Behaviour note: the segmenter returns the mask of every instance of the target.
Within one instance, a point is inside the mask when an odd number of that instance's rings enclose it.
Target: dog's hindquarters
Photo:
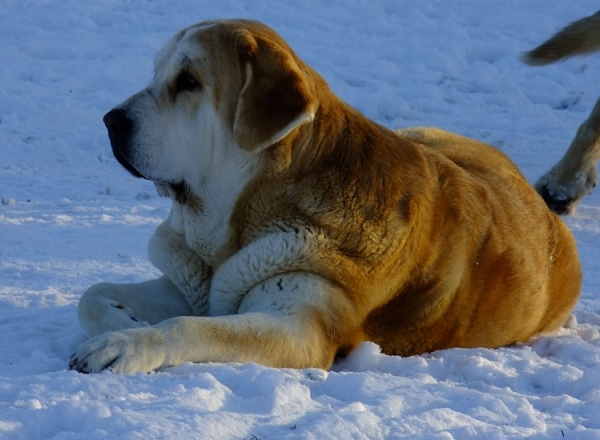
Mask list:
[[[377,337],[386,338],[381,344],[385,352],[407,355],[416,354],[414,342],[401,346],[398,341],[420,340],[429,345],[425,351],[451,347],[495,347],[525,340],[534,335],[554,331],[566,321],[580,294],[581,272],[574,238],[562,220],[547,208],[512,162],[501,152],[485,144],[437,129],[414,128],[396,132],[402,136],[407,136],[440,153],[458,166],[437,167],[450,179],[436,202],[435,218],[440,222],[444,213],[451,212],[458,217],[451,228],[441,231],[447,251],[441,249],[434,264],[428,264],[429,272],[418,277],[428,282],[412,286],[402,294],[409,298],[420,298],[419,305],[427,298],[451,298],[442,317],[434,319],[419,319],[426,327],[411,325],[399,332],[391,327],[384,329],[380,323],[388,321],[398,326],[395,316],[408,310],[416,311],[415,305],[402,300],[400,294],[390,305],[397,310],[379,310],[372,317],[372,327],[379,331]],[[430,235],[430,241],[421,245],[431,249],[437,240]],[[461,282],[455,286],[447,281],[454,275]],[[435,300],[430,312],[440,308],[441,301]],[[495,165],[493,171],[487,166],[491,161]],[[462,254],[463,260],[456,260]]]

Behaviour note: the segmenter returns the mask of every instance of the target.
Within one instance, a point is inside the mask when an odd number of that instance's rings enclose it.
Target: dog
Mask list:
[[[580,126],[574,139],[562,158],[546,173],[539,178],[535,186],[551,209],[560,214],[573,214],[580,200],[594,189],[597,183],[597,162],[600,157],[600,98],[596,103],[589,116]],[[564,28],[538,47],[523,55],[523,61],[530,65],[537,66],[545,65],[577,55],[587,54],[600,50],[600,11],[592,15],[574,22]]]
[[[139,284],[96,284],[79,299],[78,316],[83,329],[90,337],[70,359],[70,368],[85,374],[109,369],[117,373],[146,372],[187,362],[253,362],[271,367],[329,369],[337,357],[345,356],[363,341],[374,341],[386,354],[408,356],[454,347],[500,347],[557,330],[568,319],[580,293],[581,273],[574,238],[560,218],[551,211],[505,154],[483,143],[437,129],[413,128],[394,132],[376,124],[335,96],[321,77],[295,55],[291,48],[269,27],[251,20],[206,21],[178,32],[157,55],[154,76],[149,85],[104,116],[115,158],[135,176],[151,180],[172,202],[171,212],[149,241],[149,259],[165,275]]]

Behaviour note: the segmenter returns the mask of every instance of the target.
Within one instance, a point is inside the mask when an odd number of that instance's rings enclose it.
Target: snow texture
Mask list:
[[[541,69],[520,64],[519,53],[534,47],[567,23],[595,12],[599,5],[593,0],[460,0],[342,0],[256,1],[158,0],[0,0],[0,304],[0,439],[160,439],[484,439],[521,438],[546,439],[600,439],[600,200],[597,193],[584,199],[575,216],[566,220],[576,235],[584,270],[583,292],[572,324],[559,335],[539,338],[526,344],[500,349],[452,349],[409,358],[384,356],[373,343],[365,343],[330,371],[272,369],[252,364],[187,364],[150,374],[123,375],[83,375],[66,369],[69,357],[86,338],[77,321],[76,307],[82,291],[99,281],[136,282],[159,275],[145,257],[151,233],[168,213],[168,201],[156,196],[152,183],[131,177],[112,156],[102,119],[104,113],[150,81],[154,54],[180,28],[205,19],[238,17],[262,20],[281,34],[304,60],[322,74],[337,94],[375,121],[389,127],[435,126],[486,141],[505,151],[533,182],[559,159],[600,94],[600,56],[579,57]]]

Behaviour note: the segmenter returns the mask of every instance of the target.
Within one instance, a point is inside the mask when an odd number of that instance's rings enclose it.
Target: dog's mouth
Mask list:
[[[150,180],[141,173],[128,161],[125,158],[119,150],[119,149],[114,147],[114,142],[111,142],[112,150],[113,150],[113,154],[119,163],[131,174],[135,177]]]
[[[176,201],[181,204],[187,204],[190,197],[190,190],[189,186],[184,180],[177,183],[157,180],[147,177],[136,169],[124,156],[119,150],[113,146],[113,154],[119,163],[134,177],[141,178],[151,181],[156,185],[157,189],[158,195],[164,197],[168,197]]]
[[[132,136],[136,132],[134,119],[128,113],[127,109],[123,107],[119,107],[110,111],[104,116],[103,120],[107,128],[113,155],[122,166],[132,175],[137,178],[142,178],[154,182],[156,186],[159,195],[168,197],[182,204],[188,203],[191,198],[191,192],[189,187],[185,181],[176,182],[164,180],[158,180],[149,176],[147,173],[143,173],[131,163],[130,154],[130,144]]]
[[[190,199],[191,191],[189,185],[184,181],[175,184],[171,183],[160,182],[154,181],[156,186],[158,195],[162,197],[168,197],[182,205],[187,205]]]

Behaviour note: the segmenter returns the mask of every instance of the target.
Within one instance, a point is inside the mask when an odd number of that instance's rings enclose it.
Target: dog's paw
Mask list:
[[[82,373],[97,373],[107,369],[117,373],[149,372],[163,365],[166,353],[164,340],[156,329],[145,327],[147,328],[130,329],[106,333],[95,337],[89,340],[75,353],[70,357],[69,368]]]

